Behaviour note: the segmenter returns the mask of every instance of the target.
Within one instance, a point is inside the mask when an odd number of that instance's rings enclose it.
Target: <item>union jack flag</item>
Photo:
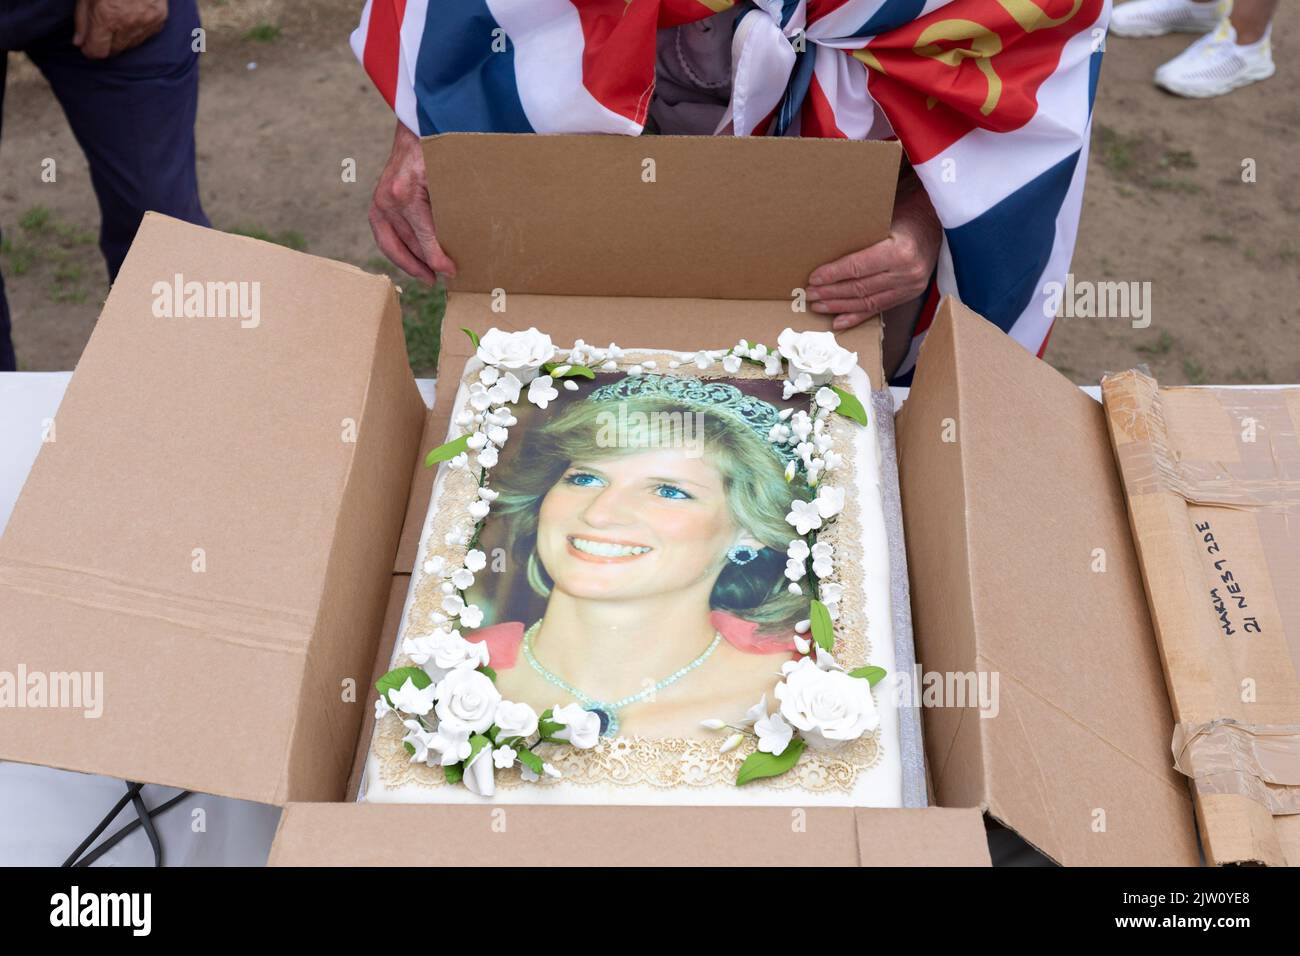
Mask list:
[[[860,139],[898,137],[945,227],[939,261],[899,383],[906,383],[941,294],[953,293],[1041,357],[1054,319],[1046,286],[1066,279],[1078,226],[1091,122],[1110,0],[501,0],[499,0],[369,0],[351,41],[354,51],[401,121],[420,136],[450,131],[641,134],[655,87],[656,30],[699,20],[740,5],[732,39],[731,103],[716,133],[736,135],[795,135]]]

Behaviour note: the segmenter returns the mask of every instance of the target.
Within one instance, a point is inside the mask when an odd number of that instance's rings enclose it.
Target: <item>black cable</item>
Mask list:
[[[63,869],[70,867],[81,855],[99,836],[116,817],[143,785],[139,784],[128,784],[127,793],[117,802],[113,808],[62,864]]]
[[[161,840],[153,823],[153,818],[167,811],[191,795],[192,791],[183,791],[152,810],[148,809],[140,795],[144,784],[126,781],[127,792],[67,859],[62,864],[64,868],[89,866],[141,826],[145,827],[154,854],[155,866],[161,866],[163,858]],[[135,804],[137,819],[125,825],[115,832],[83,857],[87,850],[129,803]]]
[[[93,850],[82,860],[74,865],[78,867],[89,866],[141,826],[141,819],[137,820],[125,825]],[[193,794],[192,791],[183,791],[147,813],[148,818],[157,817]],[[156,865],[161,865],[161,854],[156,852],[155,860]]]

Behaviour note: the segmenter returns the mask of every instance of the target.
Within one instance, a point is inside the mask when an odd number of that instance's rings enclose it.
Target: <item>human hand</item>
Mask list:
[[[168,0],[77,0],[74,12],[74,27],[73,44],[79,47],[84,56],[91,59],[103,59],[133,48],[161,31],[168,16]]]
[[[895,306],[914,300],[925,292],[936,263],[942,237],[942,227],[924,189],[916,178],[901,182],[889,237],[868,247],[818,267],[808,278],[807,299],[812,311],[831,317],[833,331],[847,330]]]
[[[399,121],[389,159],[376,184],[369,213],[369,221],[376,241],[381,251],[396,265],[412,276],[432,284],[436,283],[436,273],[456,275],[456,266],[441,248],[436,238],[426,179],[424,160],[418,137]]]

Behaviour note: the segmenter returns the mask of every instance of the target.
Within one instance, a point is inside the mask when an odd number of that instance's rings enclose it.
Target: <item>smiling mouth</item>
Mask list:
[[[585,560],[604,562],[633,560],[653,550],[650,546],[572,536],[567,536],[567,542],[570,552]]]

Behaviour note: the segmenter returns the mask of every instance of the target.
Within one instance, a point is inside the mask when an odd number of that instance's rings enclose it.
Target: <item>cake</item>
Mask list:
[[[556,347],[544,333],[491,330],[479,339],[456,390],[447,443],[428,454],[437,471],[389,673],[377,683],[376,716],[359,798],[369,802],[713,804],[901,806],[903,798],[899,716],[892,680],[896,667],[881,446],[868,377],[830,332],[783,332],[773,347],[748,342],[690,354],[649,347]]]

